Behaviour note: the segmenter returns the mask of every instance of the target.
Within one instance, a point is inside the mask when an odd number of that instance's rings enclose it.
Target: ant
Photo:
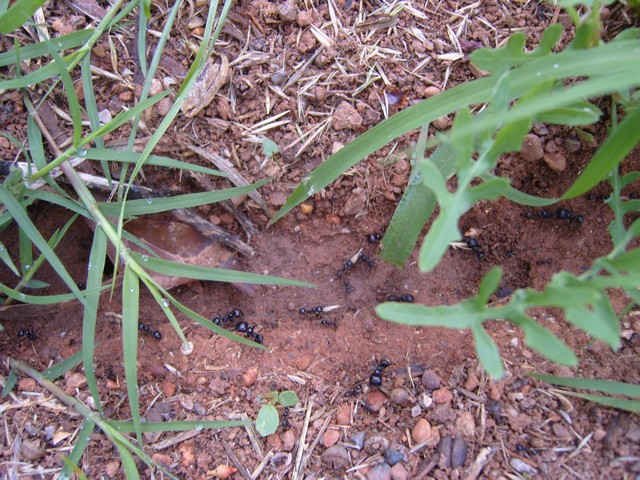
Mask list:
[[[162,339],[162,335],[160,331],[158,330],[153,330],[150,325],[140,322],[138,326],[138,329],[143,332],[150,335],[155,339],[157,340],[161,340]]]
[[[289,418],[290,411],[289,407],[284,407],[281,417],[280,426],[285,430],[290,428]]]
[[[249,323],[245,321],[242,321],[235,325],[235,330],[241,333],[244,333],[247,337],[251,339],[257,343],[262,344],[264,340],[262,335],[254,331],[257,325],[249,325]]]
[[[213,323],[219,326],[225,323],[228,323],[236,319],[243,317],[243,313],[240,309],[236,308],[225,314],[227,315],[221,316],[217,315],[212,318]]]
[[[369,380],[369,384],[372,386],[381,386],[383,378],[383,371],[392,364],[388,359],[381,359],[378,363],[374,370],[374,372],[370,375]]]
[[[344,262],[342,268],[336,273],[337,279],[348,273],[357,263],[361,261],[367,264],[368,268],[374,268],[375,264],[374,260],[367,255],[363,253],[363,249],[361,247],[355,254]]]
[[[367,236],[367,242],[370,244],[374,244],[378,243],[382,239],[382,235],[379,233],[375,232],[368,235]]]
[[[559,208],[554,212],[544,209],[537,212],[526,212],[525,215],[526,218],[533,218],[537,217],[543,219],[549,219],[556,218],[562,220],[566,220],[571,222],[575,222],[581,225],[584,221],[584,216],[580,214],[576,214],[570,210],[565,208]]]
[[[477,239],[473,237],[466,236],[462,238],[468,247],[474,252],[479,260],[482,260],[485,256],[485,254],[482,249]]]
[[[323,313],[329,312],[336,309],[340,307],[339,305],[325,306],[320,305],[312,307],[300,307],[298,311],[300,315],[311,314],[316,314],[314,315],[319,316]]]
[[[34,331],[30,328],[23,328],[18,331],[17,336],[20,337],[25,337],[30,340],[34,341],[38,338]]]
[[[414,303],[415,299],[413,295],[409,293],[407,293],[399,296],[395,295],[388,295],[386,299],[391,302],[399,302],[410,303]]]

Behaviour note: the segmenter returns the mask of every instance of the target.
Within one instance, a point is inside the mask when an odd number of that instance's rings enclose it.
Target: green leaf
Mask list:
[[[556,385],[578,389],[582,389],[599,391],[611,395],[624,395],[633,398],[640,398],[640,385],[633,384],[615,381],[574,377],[564,377],[542,374],[532,373],[531,375],[542,381]]]
[[[84,305],[85,301],[80,291],[72,278],[58,257],[29,218],[25,210],[4,186],[0,186],[0,202],[2,202],[20,227],[21,231],[25,233],[45,257],[49,263],[79,301]]]
[[[16,276],[20,276],[19,272],[6,248],[2,242],[0,242],[0,259]]]
[[[82,331],[82,344],[83,364],[89,390],[91,393],[96,407],[100,412],[102,409],[97,384],[93,359],[95,351],[95,330],[101,286],[107,252],[107,238],[100,226],[96,225],[94,233],[89,259],[86,285],[88,290],[93,292],[87,295],[87,301],[83,312]]]
[[[491,269],[490,271],[485,274],[481,281],[476,298],[477,303],[479,307],[484,307],[488,302],[490,296],[499,286],[502,276],[502,268],[497,266]]]
[[[275,154],[279,153],[280,151],[279,147],[275,142],[268,138],[264,137],[262,140],[262,150],[264,155],[268,157],[272,157]]]
[[[588,102],[584,101],[576,104],[548,111],[538,115],[536,120],[543,123],[571,126],[575,126],[590,125],[598,121],[602,113],[598,107]]]
[[[550,331],[525,315],[518,316],[514,315],[509,318],[523,330],[525,337],[525,344],[553,362],[570,366],[574,366],[578,364],[578,360],[573,351],[560,339]]]
[[[120,456],[121,461],[125,476],[127,480],[139,480],[140,478],[135,461],[129,450],[116,439],[112,439],[112,442],[116,447]]]
[[[146,163],[148,165],[159,166],[178,169],[185,170],[217,176],[227,176],[224,172],[194,164],[173,159],[169,157],[150,155]],[[88,150],[85,158],[91,160],[110,161],[126,163],[135,163],[140,159],[140,154],[135,152],[103,148],[93,148]]]
[[[260,435],[264,437],[275,433],[279,425],[279,417],[277,409],[272,404],[264,404],[259,411],[255,423],[256,429]]]
[[[0,67],[18,63],[18,62],[37,57],[49,55],[50,49],[59,52],[66,49],[74,48],[83,44],[91,36],[94,31],[93,29],[80,30],[48,40],[32,44],[17,47],[5,52],[0,53]]]
[[[137,253],[131,252],[133,258],[146,268],[164,275],[171,276],[184,277],[199,280],[245,283],[307,287],[313,286],[305,282],[296,281],[274,276],[262,275],[228,269],[212,268],[196,265],[179,263],[155,257],[143,257]]]
[[[376,307],[376,313],[383,319],[412,326],[439,326],[458,329],[469,328],[478,318],[483,319],[485,318],[480,314],[474,304],[467,302],[463,302],[456,305],[429,307],[417,304],[410,304],[395,302],[385,302]]]
[[[180,421],[158,422],[142,422],[139,427],[143,433],[158,432],[167,432],[186,431],[206,429],[218,429],[236,427],[242,427],[247,425],[247,421],[243,420],[198,420],[194,421]],[[122,421],[110,420],[108,423],[119,432],[128,433],[136,432],[133,422],[129,421]]]
[[[44,4],[46,0],[16,0],[9,8],[9,9],[0,16],[0,33],[5,34],[9,34],[24,24],[33,14],[38,8]]]
[[[598,395],[587,394],[574,392],[563,391],[563,394],[570,396],[584,399],[602,405],[634,413],[640,413],[640,400],[634,400],[622,399]]]
[[[152,198],[126,201],[124,215],[127,217],[141,215],[146,215],[184,208],[190,208],[222,201],[251,192],[267,183],[270,180],[263,180],[247,186],[227,188],[227,189],[179,195],[171,197],[156,197]],[[116,215],[120,212],[121,206],[121,202],[113,202],[115,203],[100,204],[100,208],[105,215]]]
[[[52,381],[58,378],[63,376],[66,372],[71,370],[75,368],[80,364],[82,360],[81,351],[79,351],[74,354],[60,362],[53,365],[47,369],[42,372],[42,376],[47,379]]]
[[[142,441],[140,425],[141,420],[140,418],[138,388],[137,383],[137,358],[138,336],[139,294],[139,278],[127,264],[124,271],[124,278],[122,288],[122,329],[123,351],[125,371],[125,376],[130,409],[135,431],[138,438],[138,443]]]
[[[279,392],[278,397],[278,402],[284,407],[293,407],[299,402],[299,398],[295,392],[290,390]]]
[[[640,108],[627,113],[625,117],[610,133],[607,138],[597,151],[581,174],[569,189],[562,197],[562,199],[574,198],[587,192],[607,177],[610,172],[623,160],[640,141]]]
[[[51,62],[23,76],[19,76],[5,80],[0,80],[0,90],[4,89],[9,90],[23,88],[40,83],[57,75],[58,73],[58,69],[54,62]],[[83,53],[78,51],[64,57],[63,59],[67,65],[76,60],[80,59]]]
[[[493,379],[500,379],[504,374],[503,364],[497,347],[495,343],[482,326],[481,322],[476,321],[472,324],[471,328],[475,342],[476,350],[480,361],[484,368],[490,375]]]
[[[96,424],[89,419],[85,419],[76,439],[74,446],[68,458],[69,462],[73,465],[78,465],[83,454],[87,447]],[[66,461],[58,479],[61,480],[68,480],[71,478],[72,470],[71,465],[67,465]]]

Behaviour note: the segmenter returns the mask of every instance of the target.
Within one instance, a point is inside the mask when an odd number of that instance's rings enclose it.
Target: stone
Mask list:
[[[350,424],[351,416],[351,406],[347,403],[343,403],[337,408],[336,415],[336,423],[339,425],[346,426]]]
[[[422,376],[422,382],[423,386],[429,390],[434,390],[439,388],[441,383],[441,379],[440,379],[439,375],[432,370],[425,370]]]
[[[445,387],[443,387],[434,391],[432,395],[433,401],[437,404],[450,404],[453,399],[453,395],[449,389]]]
[[[364,405],[367,410],[374,413],[379,412],[384,405],[387,401],[387,396],[379,390],[371,390],[365,398]]]
[[[393,465],[390,472],[391,476],[391,480],[406,480],[410,477],[406,469],[401,463],[396,463],[398,464]]]
[[[23,440],[20,448],[21,458],[30,462],[37,460],[41,458],[45,455],[45,451],[37,440]]]
[[[306,27],[311,25],[313,22],[313,16],[311,11],[309,10],[300,10],[297,15],[296,21],[299,27]]]
[[[444,424],[454,421],[456,417],[456,414],[449,404],[444,404],[436,407],[433,411],[431,415],[431,419],[439,423]]]
[[[562,423],[557,422],[552,424],[552,430],[554,435],[559,438],[564,439],[566,440],[571,438],[572,436],[570,432]]]
[[[351,130],[356,129],[362,126],[363,119],[359,112],[349,103],[345,101],[342,101],[333,113],[332,125],[335,130]]]
[[[627,439],[635,443],[640,443],[640,425],[636,424],[637,423],[632,423],[629,428],[625,436]]]
[[[441,91],[438,87],[434,86],[428,86],[423,89],[423,93],[422,94],[424,98],[429,98],[433,96],[437,95],[441,93]]]
[[[432,430],[430,423],[424,418],[420,418],[413,427],[412,432],[412,437],[415,443],[420,444],[425,442],[429,439],[432,434],[431,430]]]
[[[546,153],[544,156],[544,160],[547,165],[553,170],[557,172],[561,172],[565,170],[567,166],[566,157],[560,152],[556,152],[552,153]]]
[[[362,431],[354,433],[350,438],[351,444],[349,447],[357,450],[362,450],[364,446],[365,442],[366,433]]]
[[[473,438],[475,434],[475,422],[473,416],[471,412],[466,411],[462,412],[456,422],[456,429],[463,437],[468,438]]]
[[[249,387],[253,385],[256,382],[258,374],[258,368],[256,367],[250,367],[242,376],[242,381],[244,386]]]
[[[333,469],[340,469],[346,467],[349,463],[349,456],[347,450],[342,446],[338,445],[334,445],[323,452],[321,456],[322,462],[328,466]]]
[[[393,466],[399,463],[407,460],[407,459],[402,447],[398,445],[393,445],[392,447],[388,448],[384,452],[384,457],[387,464]]]
[[[541,160],[544,156],[544,151],[542,141],[537,135],[533,134],[529,134],[525,136],[521,149],[520,154],[524,160],[529,161],[536,161]]]
[[[70,374],[66,377],[65,388],[66,391],[69,392],[86,385],[87,381],[85,376],[82,373],[76,372]]]
[[[312,50],[316,47],[317,42],[316,38],[311,31],[307,30],[301,35],[298,45],[298,50],[302,53],[306,53]]]
[[[119,473],[120,467],[120,462],[116,460],[108,462],[105,466],[105,472],[108,477],[112,478],[116,478],[118,473]]]
[[[414,418],[420,416],[422,413],[422,408],[418,405],[414,405],[411,409],[411,417]]]
[[[322,444],[327,448],[332,446],[336,444],[340,438],[340,433],[338,430],[332,429],[328,429],[324,434],[322,440]]]
[[[473,371],[469,370],[464,386],[465,389],[472,392],[479,386],[479,380],[477,376]]]
[[[363,212],[366,206],[366,191],[362,188],[355,188],[348,197],[344,205],[343,212],[344,216],[353,216],[359,213]]]
[[[532,475],[536,475],[538,473],[537,469],[533,467],[520,459],[515,457],[510,460],[511,467],[519,473]]]
[[[381,453],[385,451],[389,447],[390,443],[386,437],[379,435],[373,435],[366,439],[364,447],[368,454],[372,454]]]
[[[439,467],[443,469],[450,468],[451,466],[451,453],[453,442],[453,438],[447,435],[441,439],[438,445],[439,462],[438,463]]]
[[[169,112],[173,104],[172,100],[168,97],[164,97],[166,98],[162,98],[157,104],[156,107],[159,115],[163,117],[165,117]]]
[[[305,202],[300,205],[300,209],[301,213],[306,214],[304,215],[309,215],[313,212],[314,208],[313,204],[309,203],[310,202]]]
[[[445,115],[433,120],[432,124],[436,129],[440,130],[444,130],[450,127],[451,123],[451,119],[446,115]]]
[[[295,447],[296,439],[296,435],[292,429],[289,429],[281,434],[280,438],[282,442],[282,450],[287,451],[291,451]]]
[[[377,465],[368,471],[366,476],[367,480],[391,480],[391,468],[388,464],[383,462]]]
[[[298,16],[298,9],[295,4],[295,2],[290,1],[286,1],[279,6],[278,10],[279,18],[285,22],[289,22],[291,23],[296,21]]]
[[[467,455],[468,447],[467,443],[462,437],[458,435],[453,441],[451,452],[451,464],[452,468],[456,468],[461,467],[465,463]]]
[[[406,405],[409,401],[409,394],[406,389],[399,387],[392,390],[390,394],[390,398],[393,403],[399,405]]]
[[[32,378],[21,378],[18,383],[17,387],[19,391],[33,391],[36,387],[36,381]]]

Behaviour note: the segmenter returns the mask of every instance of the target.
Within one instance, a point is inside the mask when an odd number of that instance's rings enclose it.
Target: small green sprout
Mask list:
[[[259,411],[255,423],[256,429],[260,435],[264,437],[275,433],[280,423],[279,413],[276,407],[279,405],[283,407],[293,407],[299,402],[299,398],[295,392],[288,390],[279,392],[277,391],[270,391],[266,396],[267,403],[262,406]]]

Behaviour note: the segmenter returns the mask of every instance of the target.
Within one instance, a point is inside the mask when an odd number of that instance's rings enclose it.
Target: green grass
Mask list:
[[[502,268],[495,267],[482,278],[477,295],[455,305],[431,306],[386,302],[375,309],[382,319],[413,326],[440,326],[471,331],[480,363],[495,379],[505,374],[500,352],[483,324],[490,319],[507,321],[523,330],[526,345],[552,361],[575,366],[579,359],[563,341],[529,315],[532,307],[555,307],[563,309],[567,322],[616,349],[620,344],[620,325],[607,293],[613,287],[624,291],[632,303],[640,304],[640,249],[628,247],[640,234],[640,220],[625,223],[625,215],[640,211],[640,201],[625,199],[620,192],[624,186],[640,178],[638,171],[621,178],[617,170],[627,155],[640,143],[640,30],[628,29],[609,42],[600,41],[600,9],[604,2],[593,1],[580,17],[573,2],[561,2],[577,24],[574,40],[563,49],[558,48],[563,26],[548,26],[535,50],[525,51],[525,34],[517,33],[501,48],[476,50],[470,60],[489,76],[461,84],[415,105],[376,125],[322,163],[296,188],[271,222],[276,222],[304,200],[317,193],[370,154],[402,135],[420,127],[420,135],[413,149],[412,170],[408,184],[382,240],[382,258],[403,267],[414,250],[426,222],[433,220],[419,248],[418,267],[426,273],[436,268],[451,243],[463,237],[458,226],[461,217],[478,203],[504,197],[525,206],[546,206],[584,194],[604,180],[609,182],[614,190],[608,201],[615,217],[610,227],[613,251],[593,262],[592,268],[580,275],[558,272],[541,292],[525,288],[515,292],[507,305],[492,305],[488,299],[500,284]],[[494,170],[502,154],[519,151],[534,122],[580,127],[603,120],[601,111],[592,100],[605,96],[610,98],[612,115],[608,124],[608,134],[577,179],[560,198],[539,198],[514,189],[507,178],[496,176]],[[450,131],[429,137],[429,123],[443,115],[456,114]],[[456,181],[453,190],[448,182],[454,177]]]

